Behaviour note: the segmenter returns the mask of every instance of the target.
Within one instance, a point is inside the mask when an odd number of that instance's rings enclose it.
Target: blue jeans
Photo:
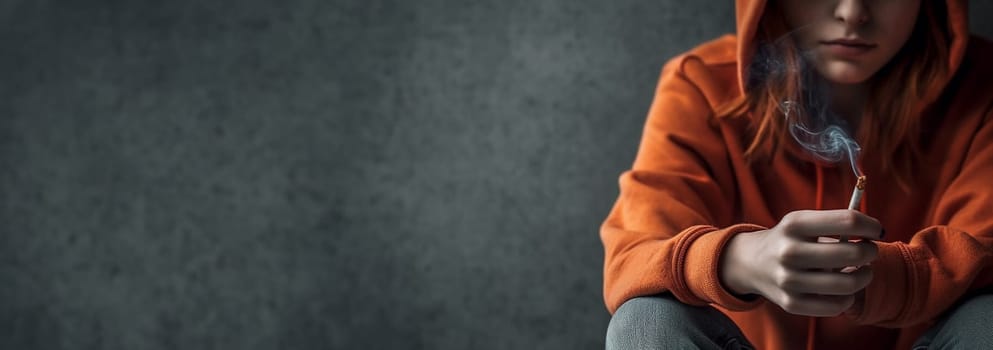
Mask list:
[[[624,303],[615,313],[608,327],[606,341],[606,349],[754,349],[734,323],[722,313],[711,307],[697,307],[684,304],[667,294],[656,296],[634,298]],[[993,349],[993,294],[983,294],[969,298],[942,317],[940,321],[915,342],[912,350],[935,349]]]

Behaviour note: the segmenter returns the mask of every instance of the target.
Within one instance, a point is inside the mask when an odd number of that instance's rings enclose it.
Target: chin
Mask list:
[[[868,81],[875,72],[865,69],[859,69],[862,67],[853,67],[847,64],[840,67],[836,67],[829,66],[822,69],[818,69],[820,74],[826,79],[837,84],[859,84]]]
[[[868,81],[870,76],[859,74],[854,75],[842,75],[826,76],[827,80],[837,84],[860,84]]]

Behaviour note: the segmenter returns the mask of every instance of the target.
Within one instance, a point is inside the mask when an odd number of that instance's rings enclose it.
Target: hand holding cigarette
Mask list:
[[[834,316],[848,309],[854,301],[854,295],[863,289],[872,279],[872,268],[866,265],[875,259],[878,252],[876,245],[868,240],[879,239],[881,225],[877,220],[862,213],[849,210],[819,210],[815,211],[799,211],[788,213],[775,227],[765,230],[738,234],[730,240],[724,250],[719,271],[720,280],[727,289],[738,294],[758,294],[777,304],[786,311],[794,314],[813,316]],[[818,238],[833,232],[846,232],[848,236],[863,238],[863,240],[846,244],[818,244]],[[848,266],[864,266],[850,273],[837,272]]]

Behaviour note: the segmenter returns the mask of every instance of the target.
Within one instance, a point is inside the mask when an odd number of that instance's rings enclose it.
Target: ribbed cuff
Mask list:
[[[878,249],[877,259],[872,262],[873,280],[865,289],[863,305],[857,305],[845,313],[858,324],[875,324],[892,322],[899,317],[905,308],[907,298],[912,291],[911,284],[911,279],[908,274],[909,253],[904,251],[900,243],[890,243],[876,242]]]
[[[767,229],[760,226],[748,224],[739,224],[722,229],[710,231],[696,236],[695,240],[686,244],[685,259],[682,270],[686,286],[690,293],[703,302],[717,305],[732,311],[745,311],[756,307],[765,299],[759,298],[751,300],[742,299],[725,289],[720,280],[719,273],[720,263],[727,243],[735,234],[758,231]]]

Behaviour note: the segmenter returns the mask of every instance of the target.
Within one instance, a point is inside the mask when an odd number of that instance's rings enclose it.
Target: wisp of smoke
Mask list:
[[[808,153],[825,162],[834,163],[848,160],[855,175],[859,177],[863,175],[856,163],[861,149],[857,142],[840,126],[836,124],[828,124],[824,127],[813,131],[803,123],[791,117],[793,113],[795,102],[791,101],[786,101],[781,104],[788,125],[790,134],[798,144],[804,148]]]
[[[784,83],[781,81],[792,73],[799,74],[801,91],[795,100],[785,100],[780,103],[780,107],[788,126],[789,133],[798,144],[810,154],[816,158],[826,162],[835,163],[848,160],[856,176],[863,175],[857,164],[861,148],[846,130],[846,123],[828,108],[831,97],[823,79],[810,64],[811,52],[784,49],[784,45],[794,45],[791,35],[804,28],[801,27],[759,47],[749,73],[749,85]],[[798,56],[791,61],[798,63],[794,66],[789,66],[784,56],[793,52]]]

